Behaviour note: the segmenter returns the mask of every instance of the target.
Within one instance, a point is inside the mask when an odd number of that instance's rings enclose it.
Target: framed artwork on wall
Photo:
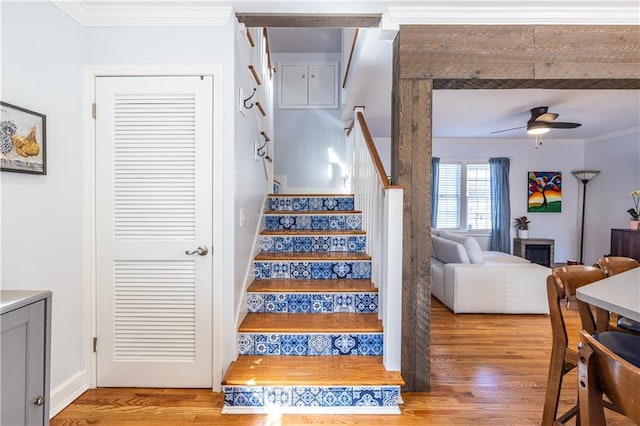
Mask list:
[[[562,172],[536,171],[530,171],[528,174],[528,191],[527,212],[549,212],[556,213],[561,212],[562,202]]]
[[[0,101],[0,170],[5,171],[46,175],[46,115]]]

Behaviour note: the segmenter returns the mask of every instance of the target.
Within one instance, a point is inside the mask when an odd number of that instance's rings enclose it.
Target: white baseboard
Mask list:
[[[50,418],[52,418],[70,404],[89,388],[86,371],[84,370],[75,374],[51,391],[50,402]]]

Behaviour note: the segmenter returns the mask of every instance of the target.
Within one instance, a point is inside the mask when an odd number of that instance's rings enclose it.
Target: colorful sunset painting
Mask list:
[[[562,172],[530,171],[528,174],[528,201],[527,212],[561,212],[562,196]]]

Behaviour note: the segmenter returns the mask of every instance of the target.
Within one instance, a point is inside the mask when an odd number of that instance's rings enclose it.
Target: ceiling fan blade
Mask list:
[[[548,127],[550,128],[565,129],[569,129],[576,128],[582,125],[580,124],[582,123],[561,122],[551,122],[553,123],[548,123]]]
[[[493,134],[505,132],[514,130],[519,129],[525,128],[527,126],[520,126],[518,127],[517,127],[506,129],[491,132],[490,134]]]
[[[544,113],[536,118],[535,121],[550,122],[554,121],[559,115],[560,114],[554,113]]]
[[[535,107],[530,109],[531,117],[529,121],[529,122],[534,121],[535,121],[541,116],[547,113],[548,112],[548,108],[547,106],[543,106],[541,107]]]

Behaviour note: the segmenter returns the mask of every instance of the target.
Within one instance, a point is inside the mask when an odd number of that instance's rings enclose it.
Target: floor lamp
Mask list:
[[[583,252],[584,232],[585,212],[586,190],[587,183],[593,178],[600,173],[600,171],[588,170],[580,170],[578,171],[572,171],[572,174],[583,183],[583,195],[581,223],[580,244],[580,251],[579,264],[583,264]]]

